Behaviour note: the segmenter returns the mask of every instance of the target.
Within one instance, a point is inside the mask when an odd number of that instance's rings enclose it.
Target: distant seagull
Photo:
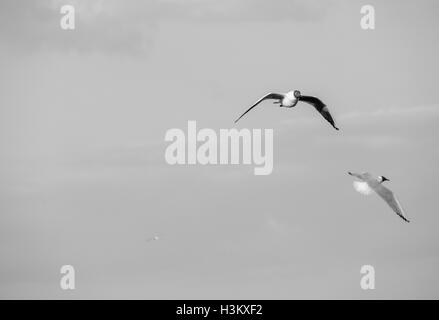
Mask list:
[[[159,237],[158,236],[154,236],[149,238],[145,241],[149,242],[151,241],[155,241],[159,240]]]
[[[274,103],[280,104],[280,107],[284,107],[289,108],[295,107],[298,102],[301,101],[308,103],[315,107],[318,112],[337,130],[340,130],[335,125],[334,121],[326,105],[319,99],[315,97],[309,96],[303,96],[299,90],[289,91],[289,92],[285,94],[274,93],[270,93],[262,97],[236,120],[235,119],[235,123],[239,121],[242,117],[264,100],[271,99],[275,99]]]
[[[347,173],[359,179],[361,181],[354,181],[353,185],[355,190],[365,195],[369,195],[374,191],[392,208],[394,212],[400,216],[405,222],[410,222],[407,218],[398,200],[392,191],[387,188],[382,183],[390,180],[383,176],[375,178],[369,173],[363,173],[361,174],[349,172]]]

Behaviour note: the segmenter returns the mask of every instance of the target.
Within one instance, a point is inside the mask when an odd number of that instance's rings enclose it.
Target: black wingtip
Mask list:
[[[339,128],[334,126],[334,127],[338,132]]]

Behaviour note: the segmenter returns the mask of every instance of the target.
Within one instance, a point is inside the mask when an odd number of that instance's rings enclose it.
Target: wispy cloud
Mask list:
[[[439,105],[425,105],[423,106],[402,107],[400,108],[396,107],[382,108],[370,111],[355,111],[342,114],[338,117],[341,120],[346,122],[352,120],[363,119],[369,117],[375,117],[379,118],[386,117],[392,117],[399,116],[397,117],[424,116],[439,116]]]
[[[429,133],[434,125],[433,121],[439,117],[439,105],[429,105],[427,106],[417,106],[401,108],[392,107],[384,109],[380,109],[369,111],[356,111],[340,115],[338,119],[342,126],[348,131],[333,143],[360,145],[369,148],[390,148],[412,147],[422,141],[426,143],[431,137]],[[327,143],[329,143],[328,139],[322,138]]]
[[[210,20],[219,21],[267,21],[294,20],[298,21],[315,20],[323,18],[329,9],[334,5],[333,1],[326,1],[324,2],[312,0],[276,0],[272,1],[258,0],[225,0],[221,1],[211,0],[191,0],[187,1],[177,0],[159,0],[158,5],[165,10],[164,17],[168,18],[187,19],[193,19],[206,21]]]
[[[84,53],[90,53],[94,52],[112,54],[117,53],[142,55],[149,52],[153,44],[160,22],[173,21],[234,22],[295,20],[300,21],[321,19],[330,7],[329,3],[323,4],[317,1],[291,0],[266,1],[262,0],[251,1],[247,0],[202,1],[198,0],[183,1],[175,0],[149,0],[145,1],[135,0],[128,1],[106,0],[73,0],[67,2],[63,0],[39,1],[5,0],[0,2],[0,35],[3,40],[3,45],[21,52],[32,52],[37,49],[54,49],[60,51],[70,51]],[[61,16],[60,11],[61,6],[67,4],[74,5],[76,14],[75,18],[76,29],[72,31],[63,31],[59,26]]]
[[[403,107],[399,108],[397,107],[379,108],[368,111],[353,111],[337,115],[337,112],[331,111],[335,118],[337,123],[348,123],[354,121],[369,121],[370,118],[376,118],[376,119],[388,117],[408,117],[415,116],[420,117],[439,116],[439,105],[425,105],[421,106]],[[309,126],[319,124],[314,117],[295,116],[281,121],[282,126],[298,125]]]
[[[135,3],[110,0],[106,1],[98,0],[89,1],[83,0],[73,0],[68,2],[60,0],[42,1],[5,0],[0,2],[0,35],[3,40],[3,45],[18,52],[33,52],[37,50],[46,49],[64,52],[68,51],[88,53],[99,52],[110,53],[138,54],[145,53],[151,47],[156,29],[156,22],[152,14],[153,10],[147,10],[153,2],[147,1],[142,6],[147,14],[142,18],[136,10]],[[65,31],[60,28],[60,7],[66,4],[75,6],[75,31]]]

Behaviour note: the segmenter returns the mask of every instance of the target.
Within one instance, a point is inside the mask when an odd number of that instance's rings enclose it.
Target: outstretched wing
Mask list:
[[[318,112],[337,130],[340,130],[335,125],[334,121],[326,105],[319,99],[315,97],[309,96],[301,96],[299,100],[310,104],[315,107]]]
[[[378,184],[374,189],[379,196],[386,201],[388,205],[392,208],[394,212],[398,214],[404,221],[409,222],[410,222],[407,218],[398,200],[392,191],[387,188],[381,184]]]
[[[270,99],[282,99],[285,97],[281,94],[275,93],[269,93],[261,98],[253,105],[246,111],[236,120],[235,119],[235,123],[237,122],[246,114],[260,103],[265,100]]]
[[[354,173],[349,171],[348,174],[357,178],[363,181],[370,182],[373,178],[372,174],[371,174],[368,172],[358,173]]]
[[[363,180],[363,175],[358,173],[355,173],[348,171],[348,174],[357,178],[361,180]]]

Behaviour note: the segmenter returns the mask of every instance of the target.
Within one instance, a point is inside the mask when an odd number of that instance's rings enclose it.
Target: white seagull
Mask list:
[[[149,238],[146,240],[148,242],[155,241],[159,240],[159,237],[158,236],[154,236]]]
[[[235,122],[237,122],[247,113],[263,101],[269,99],[273,99],[275,104],[280,104],[280,107],[284,107],[289,108],[295,107],[298,102],[301,101],[305,102],[313,106],[336,130],[340,130],[335,125],[334,121],[326,105],[319,99],[315,97],[311,96],[307,96],[301,95],[301,91],[295,90],[294,91],[290,91],[284,94],[276,93],[271,93],[267,94],[261,98],[239,117]]]
[[[377,178],[373,177],[369,172],[359,174],[357,173],[348,172],[348,174],[353,176],[359,179],[361,181],[354,181],[353,184],[355,190],[362,194],[367,195],[371,194],[374,190],[393,210],[393,211],[405,221],[410,222],[407,217],[403,210],[401,205],[396,197],[392,191],[384,186],[382,182],[389,181],[386,177],[380,176]]]

